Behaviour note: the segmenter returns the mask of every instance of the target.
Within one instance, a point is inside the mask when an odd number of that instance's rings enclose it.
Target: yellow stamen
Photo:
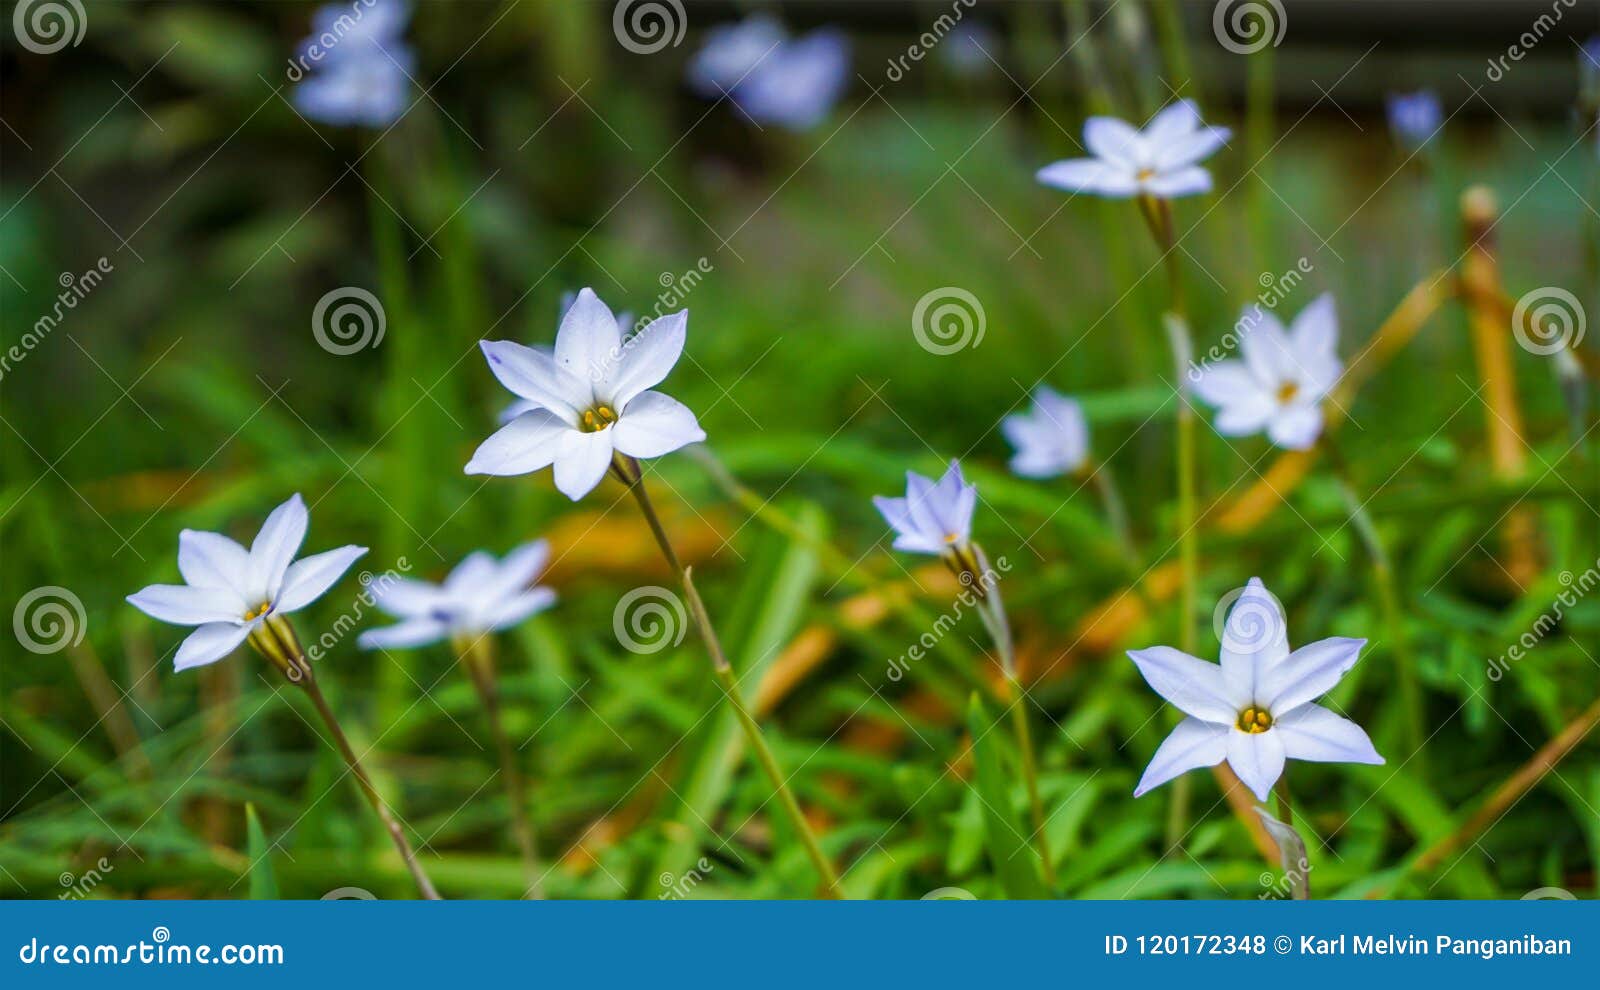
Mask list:
[[[246,613],[244,617],[245,621],[250,621],[265,615],[271,608],[272,602],[263,602],[256,608]]]
[[[1299,384],[1292,382],[1285,382],[1279,388],[1277,392],[1277,399],[1280,404],[1286,404],[1293,400],[1298,393],[1299,389]]]
[[[590,410],[585,410],[580,417],[580,428],[582,432],[593,433],[602,431],[619,420],[617,413],[607,405],[601,404]]]
[[[1144,181],[1154,177],[1156,171],[1148,167],[1137,170],[1136,179],[1140,181]]]
[[[1264,733],[1272,727],[1273,720],[1269,712],[1265,709],[1252,705],[1243,710],[1239,715],[1236,726],[1241,731],[1252,734]]]

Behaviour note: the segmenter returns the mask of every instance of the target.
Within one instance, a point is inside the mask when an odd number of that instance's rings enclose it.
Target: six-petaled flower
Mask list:
[[[1092,157],[1065,160],[1040,168],[1036,177],[1041,183],[1060,189],[1115,198],[1139,196],[1168,199],[1211,191],[1212,181],[1209,172],[1198,164],[1225,144],[1232,133],[1226,128],[1203,125],[1196,104],[1184,98],[1163,109],[1141,130],[1121,120],[1109,117],[1091,117],[1085,124],[1082,141]]]
[[[405,578],[375,582],[372,587],[377,607],[403,621],[361,633],[357,643],[368,650],[418,647],[450,638],[473,638],[514,626],[554,603],[556,593],[545,587],[530,586],[549,560],[548,541],[538,540],[514,549],[500,560],[480,550],[462,560],[440,584]]]

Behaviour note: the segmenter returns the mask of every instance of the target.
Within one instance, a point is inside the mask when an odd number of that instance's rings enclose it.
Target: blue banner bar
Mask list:
[[[1592,901],[1448,902],[1004,902],[944,901],[830,904],[807,902],[550,903],[329,901],[323,902],[142,902],[0,902],[0,987],[48,986],[327,986],[332,977],[391,982],[397,988],[512,978],[525,985],[683,985],[700,987],[985,986],[1019,978],[1065,986],[1149,986],[1162,979],[1207,981],[1201,985],[1351,988],[1352,979],[1569,980],[1571,986],[1594,985],[1600,906]]]

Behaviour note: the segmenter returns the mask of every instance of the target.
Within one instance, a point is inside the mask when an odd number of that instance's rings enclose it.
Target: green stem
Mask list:
[[[1299,860],[1285,863],[1285,877],[1290,889],[1291,898],[1297,900],[1306,900],[1310,898],[1310,884],[1303,855]],[[1293,829],[1293,816],[1287,769],[1285,769],[1274,786],[1278,818],[1286,828]],[[1302,853],[1306,847],[1301,838]]]
[[[459,660],[467,671],[484,710],[496,748],[507,797],[510,804],[513,830],[528,883],[527,896],[533,899],[543,899],[544,893],[537,852],[536,830],[528,814],[525,783],[517,764],[515,753],[502,722],[499,694],[495,679],[492,641],[486,633],[458,647]]]
[[[710,657],[714,674],[737,718],[747,740],[822,881],[825,897],[840,897],[839,879],[832,863],[824,852],[789,785],[786,777],[765,740],[760,727],[746,705],[731,667],[727,660],[703,602],[693,582],[690,569],[682,567],[642,482],[642,470],[635,459],[617,454],[612,466],[614,474],[625,484],[634,497],[668,563],[679,576],[692,615]]]
[[[1007,678],[1007,685],[1012,697],[1007,701],[1013,729],[1020,755],[1020,763],[1029,800],[1032,828],[1046,886],[1052,897],[1057,891],[1057,878],[1050,851],[1046,829],[1046,818],[1038,784],[1038,775],[1028,713],[1026,691],[1013,674]]]
[[[1123,551],[1130,568],[1135,567],[1138,555],[1124,501],[1108,464],[1099,463],[1089,466],[1089,480],[1096,490],[1108,523]]]

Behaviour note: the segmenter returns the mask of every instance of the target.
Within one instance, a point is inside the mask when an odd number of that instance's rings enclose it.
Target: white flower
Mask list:
[[[1244,360],[1222,360],[1191,371],[1194,393],[1218,410],[1214,428],[1225,436],[1244,436],[1265,430],[1272,442],[1286,449],[1307,449],[1315,443],[1323,427],[1322,403],[1343,371],[1337,353],[1338,324],[1332,296],[1325,293],[1296,315],[1287,334],[1276,316],[1252,306],[1240,320],[1239,346]]]
[[[1385,763],[1360,726],[1312,702],[1332,689],[1357,660],[1365,639],[1329,638],[1289,652],[1283,609],[1257,578],[1252,578],[1227,615],[1219,666],[1164,646],[1128,652],[1149,685],[1187,715],[1157,750],[1134,792],[1136,797],[1188,770],[1226,762],[1252,792],[1264,802],[1289,758],[1317,762]]]
[[[200,627],[180,645],[175,658],[176,671],[213,663],[230,653],[269,617],[295,612],[321,597],[367,548],[350,545],[294,561],[308,527],[308,513],[301,496],[297,493],[270,513],[249,550],[222,534],[185,529],[179,535],[178,569],[187,584],[150,586],[127,598],[128,602],[159,621]]]
[[[545,566],[549,555],[548,543],[542,539],[517,548],[500,560],[481,550],[468,556],[439,584],[407,578],[372,584],[376,606],[403,622],[363,632],[357,641],[365,649],[384,649],[422,646],[453,636],[475,637],[516,625],[555,602],[555,593],[546,587],[528,587]]]
[[[735,25],[721,25],[708,32],[706,43],[689,62],[688,77],[691,87],[706,98],[730,97],[749,117],[759,123],[773,123],[796,130],[808,129],[821,122],[841,95],[849,78],[849,42],[836,30],[821,29],[791,42],[781,24],[769,16],[756,14]]]
[[[508,389],[538,406],[516,417],[481,444],[465,469],[468,474],[519,475],[554,466],[555,486],[575,502],[594,488],[603,477],[616,454],[637,458],[655,458],[706,438],[693,413],[678,401],[650,388],[663,380],[678,360],[685,344],[687,311],[680,311],[653,321],[624,342],[615,316],[591,290],[585,287],[561,321],[552,353],[503,340],[480,343],[493,373]]]
[[[508,423],[523,413],[540,407],[537,403],[526,399],[518,398],[506,406],[498,416],[499,424]],[[619,332],[625,340],[631,332],[634,324],[633,314],[627,310],[617,314],[616,320]],[[562,293],[559,316],[564,317],[577,297],[577,293],[568,291]],[[552,349],[544,347],[535,348],[550,354]]]
[[[1041,183],[1068,191],[1090,193],[1112,198],[1125,198],[1143,194],[1164,199],[1211,191],[1211,174],[1197,164],[1223,146],[1232,134],[1227,128],[1203,126],[1195,103],[1186,99],[1173,103],[1155,115],[1142,131],[1117,118],[1091,117],[1084,126],[1084,146],[1095,157],[1058,161],[1039,170],[1036,176]]]
[[[963,552],[970,542],[972,519],[976,504],[976,487],[965,482],[958,461],[952,460],[947,471],[938,483],[913,472],[907,471],[907,493],[904,498],[874,497],[874,505],[897,534],[892,547],[901,551],[939,555],[952,551]]]
[[[1034,478],[1046,478],[1077,471],[1086,463],[1088,452],[1088,440],[1086,423],[1080,404],[1075,400],[1063,396],[1042,384],[1034,392],[1031,413],[1007,415],[1002,422],[1001,430],[1017,451],[1010,463],[1011,470],[1019,476]]]
[[[412,11],[402,0],[360,0],[353,4],[331,4],[318,9],[313,18],[313,34],[302,41],[297,62],[310,73],[293,91],[293,103],[304,115],[328,124],[385,127],[396,121],[405,109],[415,57],[401,36]]]

